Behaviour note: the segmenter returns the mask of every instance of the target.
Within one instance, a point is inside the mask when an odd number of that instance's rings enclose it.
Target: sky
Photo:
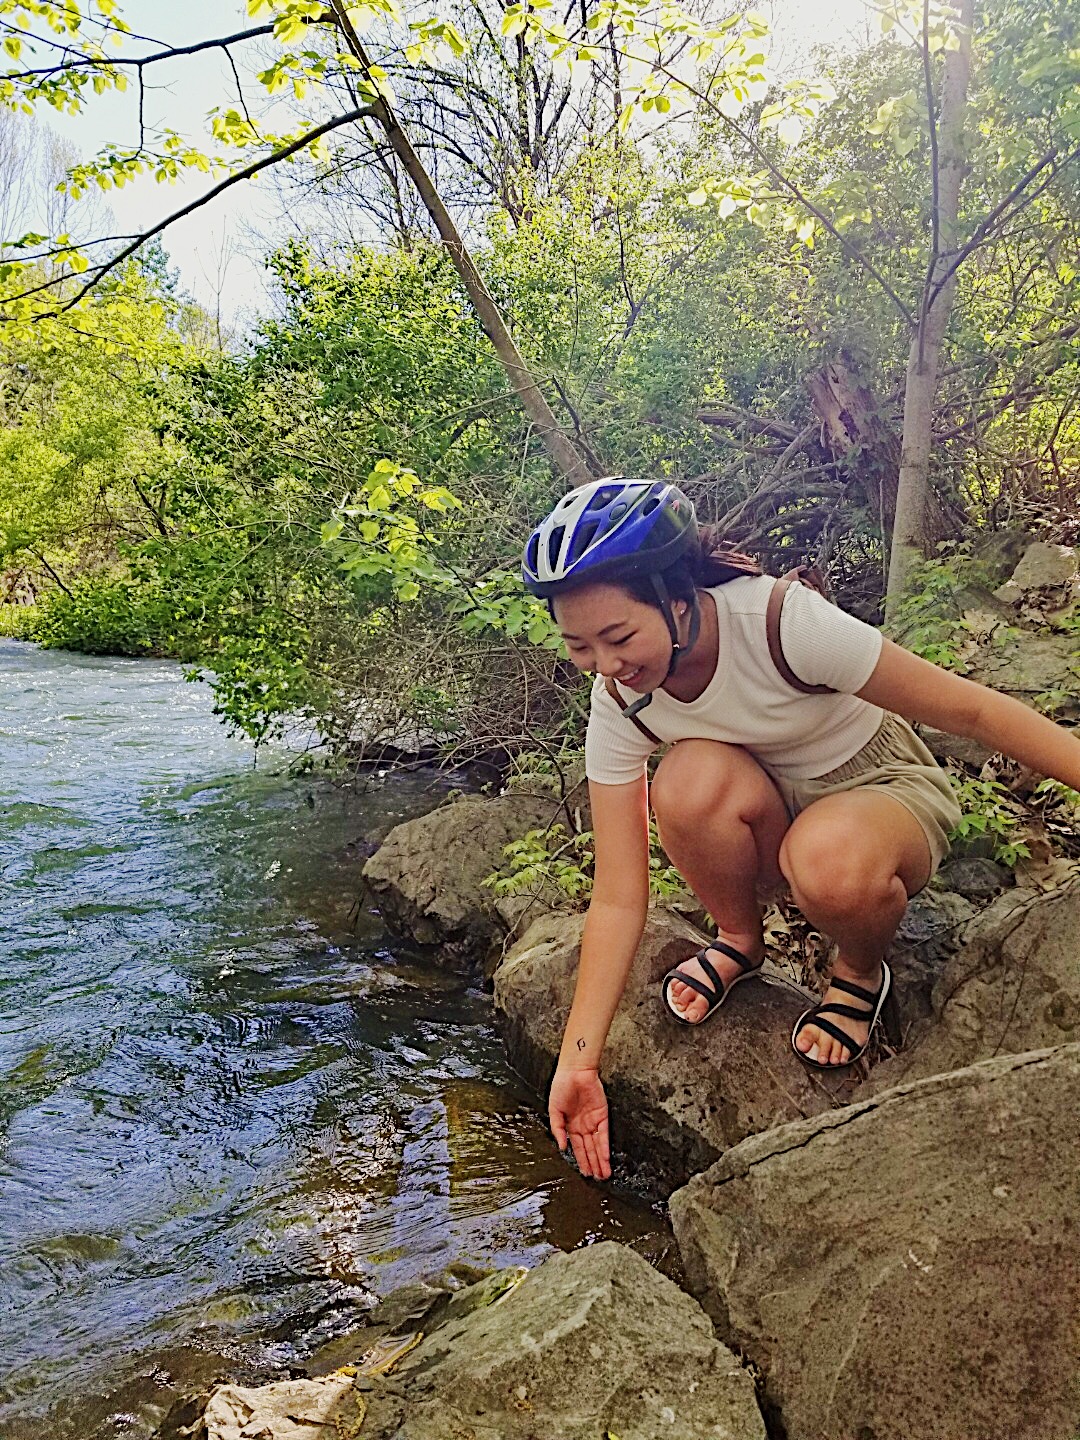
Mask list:
[[[209,206],[166,230],[161,239],[184,288],[212,313],[219,308],[224,324],[242,330],[269,305],[266,275],[261,258],[274,240],[296,229],[297,217],[283,216],[272,179],[256,180],[235,187]],[[216,50],[154,66],[147,73],[146,122],[166,124],[208,149],[208,111],[225,100],[235,105],[236,84],[225,56]],[[860,44],[876,32],[875,16],[867,0],[758,0],[752,7],[771,21],[773,58],[786,71],[796,70],[816,43]],[[214,35],[224,35],[251,26],[242,0],[184,0],[183,5],[157,0],[126,0],[120,11],[134,31],[171,45],[184,45]],[[108,142],[130,144],[138,136],[135,88],[122,95],[91,96],[81,116],[63,116],[42,107],[41,116],[85,160]],[[147,177],[108,195],[118,233],[140,233],[214,184],[203,175],[193,175],[174,185],[162,186]],[[153,47],[131,41],[124,51],[143,53]],[[258,58],[258,41],[250,42],[252,63]]]

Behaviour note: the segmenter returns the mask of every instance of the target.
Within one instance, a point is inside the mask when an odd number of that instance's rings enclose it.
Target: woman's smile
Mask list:
[[[638,680],[640,680],[644,672],[645,666],[638,666],[632,670],[624,673],[617,674],[615,678],[619,683],[627,686],[633,688]]]

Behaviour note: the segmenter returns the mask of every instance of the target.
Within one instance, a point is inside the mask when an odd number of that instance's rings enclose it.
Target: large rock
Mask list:
[[[749,1139],[671,1198],[672,1215],[690,1287],[713,1317],[721,1337],[765,1372],[764,1408],[786,1440],[1069,1440],[1080,1430],[1080,1190],[1076,1132],[1080,1103],[1080,1044],[996,1059],[891,1090],[849,1108]]]
[[[178,1440],[466,1440],[743,1440],[766,1440],[751,1374],[716,1338],[701,1306],[629,1248],[608,1242],[549,1258],[514,1288],[501,1283],[500,1273],[457,1293],[431,1317],[428,1297],[422,1297],[420,1320],[425,1337],[394,1330],[382,1353],[405,1352],[388,1373],[366,1378],[363,1364],[346,1366],[317,1379],[284,1381],[261,1387],[219,1386],[209,1397],[178,1408],[159,1434]],[[417,1322],[417,1296],[398,1292],[399,1318],[412,1330]],[[355,1335],[358,1355],[384,1325]]]
[[[509,924],[499,914],[495,898],[480,882],[504,864],[503,849],[529,832],[567,818],[558,800],[547,795],[513,791],[499,797],[468,796],[394,828],[364,867],[363,878],[385,921],[393,929],[423,945],[437,947],[436,958],[455,970],[467,971],[482,963],[500,944]]]
[[[911,1028],[903,1051],[874,1069],[867,1087],[876,1092],[898,1083],[956,1069],[1001,1054],[1017,1053],[1080,1040],[1080,884],[1043,896],[1019,890],[1008,890],[967,926],[963,945],[947,963],[932,991],[930,1014]]]
[[[1070,692],[1055,712],[1056,718],[1074,718],[1080,714],[1080,687],[1077,683],[1080,667],[1077,657],[1077,642],[1074,636],[1021,631],[1004,633],[991,644],[979,646],[970,659],[967,675],[982,684],[1031,704],[1040,696],[1065,691]]]
[[[609,1242],[549,1258],[500,1302],[444,1324],[412,1351],[393,1373],[393,1385],[371,1389],[362,1440],[557,1440],[599,1440],[607,1434],[623,1440],[766,1440],[750,1374],[716,1338],[701,1307],[632,1251]]]
[[[925,889],[910,902],[901,921],[887,955],[894,983],[893,993],[902,1044],[919,1021],[931,1015],[933,993],[972,916],[976,913],[975,908],[965,897],[952,891]]]
[[[997,594],[999,598],[1011,600],[1025,590],[1062,587],[1070,584],[1077,576],[1080,565],[1080,557],[1075,548],[1036,541],[1026,548],[1010,578]]]
[[[828,1076],[801,1064],[788,1042],[795,1020],[815,998],[774,970],[737,988],[721,1010],[702,1027],[680,1027],[663,1006],[658,985],[663,974],[704,944],[704,937],[680,916],[652,909],[605,1050],[601,1071],[611,1107],[613,1143],[617,1151],[642,1166],[647,1178],[661,1191],[672,1188],[748,1135],[846,1103],[857,1090],[858,1078],[850,1071]],[[545,1091],[553,1072],[573,994],[584,917],[549,915],[534,923],[495,972],[494,983],[497,1020],[513,1065],[533,1086]]]

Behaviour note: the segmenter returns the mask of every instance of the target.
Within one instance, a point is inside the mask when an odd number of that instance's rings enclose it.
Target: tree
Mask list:
[[[395,112],[395,99],[385,66],[374,62],[358,35],[351,14],[387,18],[401,29],[405,26],[395,0],[366,0],[351,10],[339,0],[248,0],[253,19],[269,11],[272,23],[184,47],[162,48],[135,57],[109,56],[103,42],[128,34],[114,0],[69,0],[0,0],[0,31],[12,60],[45,58],[46,64],[21,64],[0,77],[0,102],[28,108],[40,100],[78,110],[88,89],[125,88],[133,71],[141,94],[146,69],[165,60],[212,47],[232,56],[234,49],[259,36],[272,35],[283,50],[257,78],[272,95],[289,84],[301,96],[313,82],[343,89],[353,102],[349,108],[294,136],[273,136],[260,130],[245,107],[218,112],[214,129],[219,141],[265,150],[259,158],[229,174],[201,198],[94,264],[65,238],[35,257],[86,273],[82,283],[70,289],[58,309],[65,313],[86,298],[100,281],[170,222],[210,202],[226,189],[305,151],[325,154],[324,138],[345,126],[371,118],[380,127],[395,158],[413,184],[467,290],[516,394],[559,470],[571,485],[589,478],[589,468],[560,426],[536,378],[531,374],[453,220]],[[655,55],[674,64],[692,34],[696,42],[695,64],[711,66],[709,86],[737,95],[742,84],[758,85],[761,57],[748,48],[763,31],[759,24],[728,21],[711,29],[671,9],[655,30]],[[169,131],[154,144],[141,122],[138,144],[126,150],[112,145],[90,165],[73,170],[69,188],[79,194],[93,181],[108,187],[152,168],[159,179],[170,179],[185,167],[213,170],[214,161]],[[634,30],[634,20],[603,0],[591,13],[585,8],[571,26],[547,19],[542,26],[524,6],[511,4],[503,17],[503,33],[527,46],[538,33],[553,45],[553,57],[595,64],[602,52],[597,40],[607,34],[614,49],[617,29]],[[411,22],[401,47],[406,61],[419,60],[427,46],[442,41],[460,55],[465,45],[453,24],[434,18]],[[41,296],[55,290],[65,273],[8,295],[2,314],[23,322],[41,312]],[[671,101],[648,79],[632,88],[629,106],[664,113]],[[20,247],[42,243],[37,234],[22,237]],[[0,270],[0,281],[16,273],[10,263]]]

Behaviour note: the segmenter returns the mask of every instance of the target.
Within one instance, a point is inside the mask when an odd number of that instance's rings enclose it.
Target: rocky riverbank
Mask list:
[[[333,1435],[409,1440],[829,1440],[1072,1440],[1080,1426],[1080,1182],[1075,1133],[1080,1106],[1080,881],[1072,864],[1046,851],[1013,876],[982,854],[952,862],[938,886],[912,903],[890,958],[899,981],[896,1032],[868,1066],[829,1077],[800,1065],[787,1042],[794,1017],[814,998],[818,969],[795,966],[779,942],[763,975],[734,994],[721,1022],[697,1031],[672,1026],[657,998],[659,976],[703,943],[691,896],[652,909],[604,1058],[618,1178],[640,1173],[669,1204],[689,1294],[626,1248],[605,1243],[551,1258],[532,1272],[461,1287],[443,1279],[390,1298],[334,1356],[331,1374],[248,1392],[229,1386],[170,1421],[162,1436],[233,1440],[327,1440]],[[395,829],[364,871],[382,912],[445,962],[489,983],[510,1061],[542,1094],[551,1075],[570,1003],[582,922],[547,886],[502,902],[479,882],[498,867],[506,841],[580,810],[584,796],[521,792],[458,801]],[[1061,662],[1060,636],[997,639],[984,627],[971,670],[997,666],[1006,644],[1023,660],[986,678],[1027,698]],[[1029,552],[1012,580],[982,601],[1018,618],[1047,598],[1048,573]],[[1075,557],[1057,555],[1052,586],[1077,587]],[[952,755],[956,742],[941,735],[934,748]]]

